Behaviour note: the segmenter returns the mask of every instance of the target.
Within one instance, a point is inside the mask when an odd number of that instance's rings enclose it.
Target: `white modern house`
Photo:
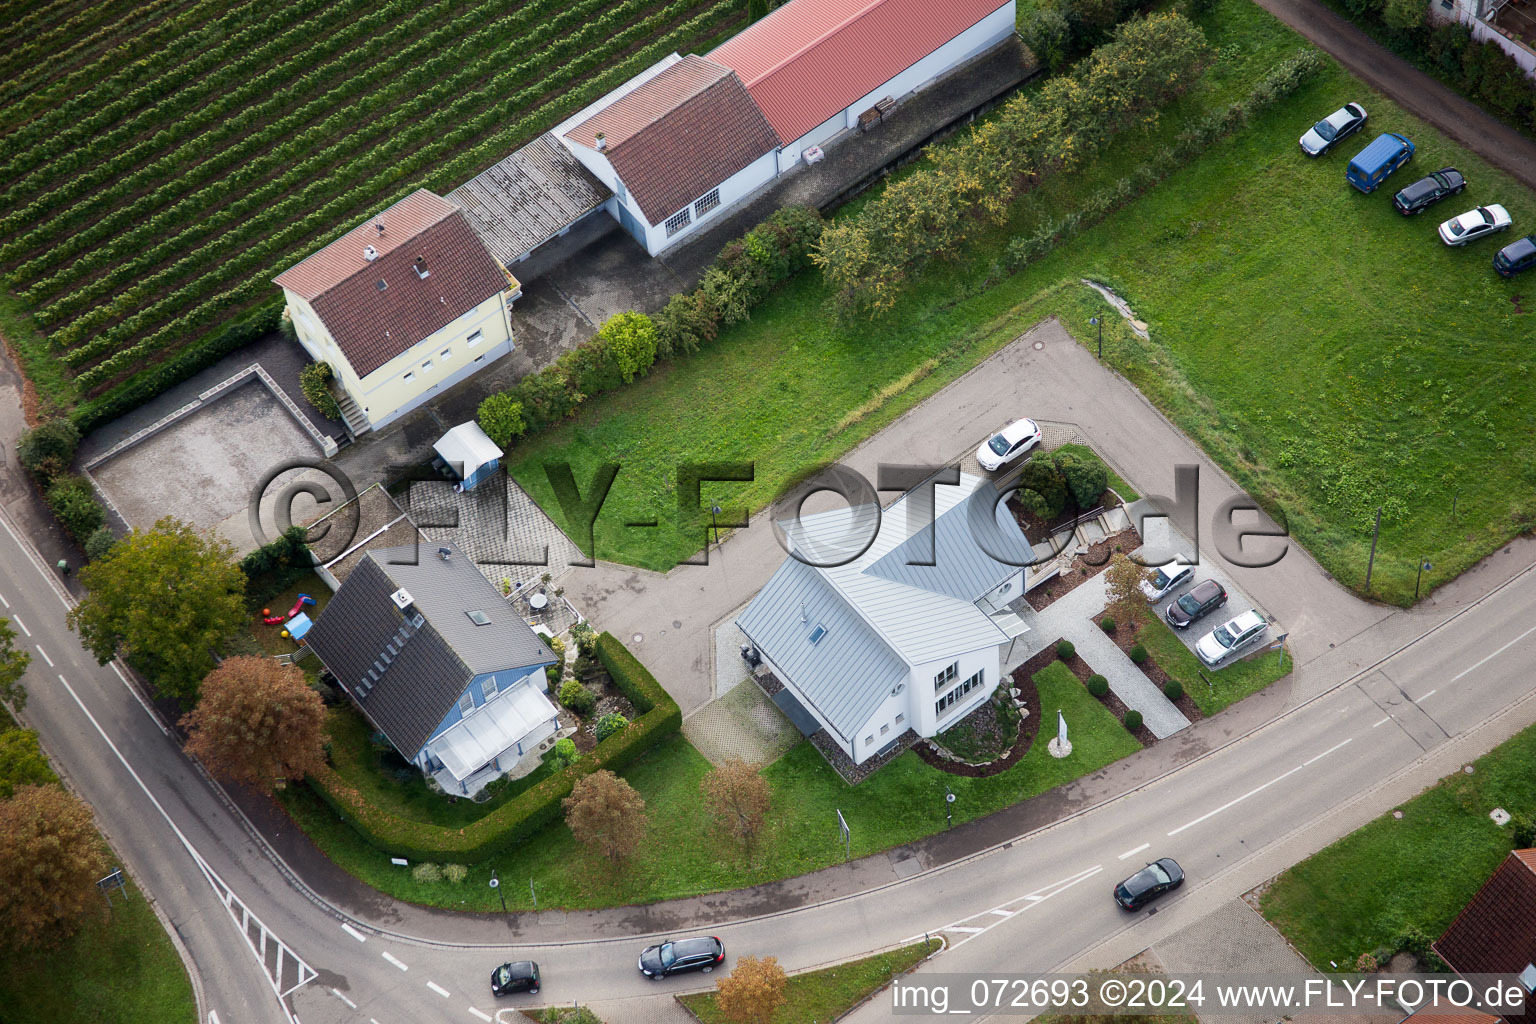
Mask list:
[[[1023,596],[1025,566],[1035,561],[1032,549],[991,481],[962,473],[959,485],[935,485],[932,514],[924,510],[926,489],[909,492],[884,511],[872,503],[813,514],[781,524],[792,552],[736,621],[786,691],[855,764],[882,753],[910,729],[922,738],[937,735],[985,701],[998,686],[1010,644],[1029,628],[1010,606]],[[874,539],[862,553],[857,550],[870,535]]]
[[[420,188],[273,279],[282,290],[300,344],[315,361],[329,363],[342,393],[338,399],[348,428],[354,435],[381,428],[512,351],[514,346],[508,309],[521,292],[517,281],[490,255],[458,206]]]

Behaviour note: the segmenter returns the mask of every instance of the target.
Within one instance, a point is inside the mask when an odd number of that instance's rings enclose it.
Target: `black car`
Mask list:
[[[1395,208],[1404,215],[1418,214],[1440,200],[1464,191],[1466,182],[1462,174],[1454,168],[1447,167],[1434,172],[1405,187],[1396,194],[1393,201]]]
[[[708,973],[725,960],[724,944],[716,937],[702,936],[668,942],[647,947],[642,952],[639,958],[639,969],[645,976],[655,979],[695,970]]]
[[[1181,886],[1184,880],[1184,873],[1176,861],[1171,858],[1164,858],[1151,863],[1131,877],[1118,884],[1114,890],[1115,901],[1125,910],[1135,911],[1154,899]]]
[[[538,964],[531,961],[508,962],[493,970],[491,977],[491,988],[493,995],[499,996],[522,992],[536,995],[540,990],[540,976]]]
[[[1536,268],[1536,233],[1519,239],[1500,250],[1493,258],[1493,266],[1501,276],[1508,278],[1521,271]]]
[[[1200,582],[1165,608],[1165,617],[1171,626],[1181,629],[1186,628],[1213,610],[1226,604],[1228,596],[1222,585],[1212,579]]]

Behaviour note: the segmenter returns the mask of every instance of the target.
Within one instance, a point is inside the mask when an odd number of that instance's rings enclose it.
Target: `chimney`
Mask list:
[[[430,276],[430,272],[427,267],[424,255],[420,255],[415,259],[414,267],[418,278],[424,280]]]
[[[378,236],[382,237],[385,232],[385,226],[381,216],[374,223]]]
[[[446,563],[450,561],[451,557],[451,549],[444,547],[440,547],[437,551],[438,555],[442,561]]]
[[[364,246],[363,254],[365,261],[371,262],[377,259],[380,255],[378,251],[372,244]]]
[[[607,145],[605,133],[598,132],[595,137],[595,148],[599,151],[604,151]]]

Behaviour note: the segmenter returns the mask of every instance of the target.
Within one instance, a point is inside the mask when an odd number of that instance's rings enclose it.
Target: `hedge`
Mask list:
[[[681,726],[681,710],[652,675],[615,637],[605,632],[598,637],[597,654],[614,683],[640,714],[632,724],[597,744],[592,753],[523,792],[483,818],[460,829],[451,829],[401,818],[370,804],[329,765],[308,775],[306,781],[317,794],[367,842],[385,853],[420,861],[447,859],[469,863],[479,862],[526,839],[561,816],[561,803],[579,779],[600,769],[620,770]]]

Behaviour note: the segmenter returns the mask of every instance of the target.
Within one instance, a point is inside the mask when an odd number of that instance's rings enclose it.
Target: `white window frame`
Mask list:
[[[698,199],[693,205],[693,211],[696,218],[701,219],[708,213],[720,206],[720,191],[718,187]]]
[[[462,718],[468,717],[475,709],[473,694],[467,690],[461,696],[458,703],[458,707]],[[465,706],[467,701],[468,707]]]
[[[466,338],[467,347],[472,348],[476,347],[484,341],[483,330],[477,329],[470,333]]]
[[[423,361],[420,367],[421,372],[425,374],[433,371],[434,364],[431,358]]]
[[[664,224],[667,237],[671,237],[688,227],[692,222],[691,210],[688,206],[665,220]]]
[[[451,347],[443,350],[439,353],[439,359],[447,363],[452,357],[452,351]]]
[[[935,702],[935,708],[936,718],[942,717],[947,710],[957,704],[965,696],[983,685],[985,678],[985,669],[980,669],[962,683],[946,693]]]
[[[487,702],[497,695],[499,691],[495,676],[489,676],[481,682],[482,698]]]
[[[409,382],[415,379],[415,373],[412,371],[408,371],[404,373],[403,378],[402,377],[403,382]]]
[[[957,676],[959,663],[956,661],[947,667],[935,676],[935,682],[934,691],[938,693],[955,680]]]

